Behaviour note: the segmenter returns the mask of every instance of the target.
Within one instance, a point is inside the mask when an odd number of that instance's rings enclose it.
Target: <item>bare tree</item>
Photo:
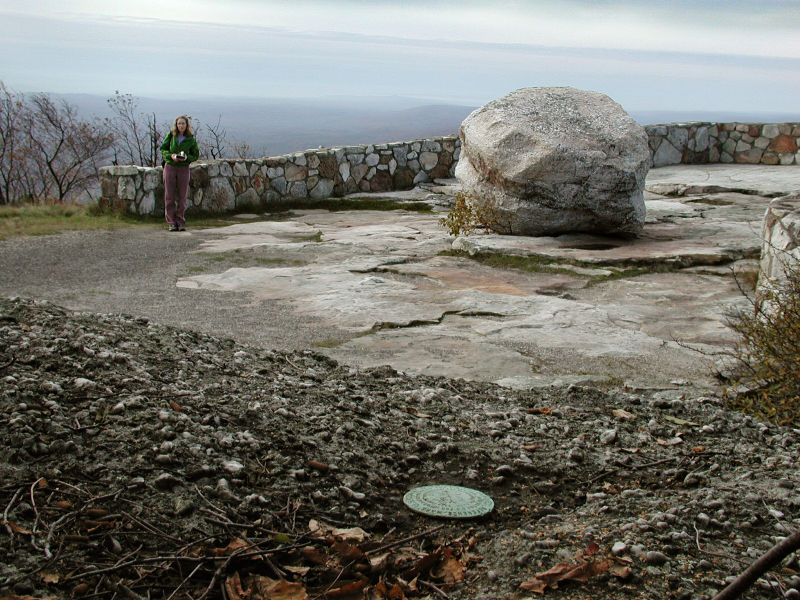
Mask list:
[[[155,113],[147,115],[138,111],[138,100],[131,94],[123,94],[116,90],[114,96],[106,101],[116,115],[107,120],[107,126],[114,131],[116,139],[114,146],[113,164],[129,164],[154,167],[161,164],[160,146],[163,138]]]
[[[96,185],[98,164],[108,160],[108,152],[113,142],[113,134],[96,121],[85,121],[78,118],[76,108],[65,101],[55,101],[47,94],[37,94],[29,97],[9,91],[0,81],[0,185],[0,202],[7,203],[29,201],[35,202],[72,200]]]
[[[61,202],[65,201],[77,192],[84,191],[97,179],[97,164],[106,154],[113,144],[114,138],[110,131],[98,124],[79,120],[74,106],[64,101],[56,103],[46,94],[35,94],[30,101],[32,109],[30,135],[28,139],[29,157],[38,170],[42,180],[50,183],[46,200],[51,197]]]
[[[19,194],[20,183],[22,176],[23,161],[22,150],[19,143],[25,106],[23,97],[7,89],[3,82],[0,82],[0,204],[7,204],[13,201]]]
[[[201,155],[209,158],[216,159],[223,158],[226,151],[226,146],[228,142],[226,130],[221,125],[221,121],[222,115],[220,114],[215,125],[207,123],[202,125],[199,129],[205,129],[206,134],[204,137],[204,141],[200,143],[200,149]]]

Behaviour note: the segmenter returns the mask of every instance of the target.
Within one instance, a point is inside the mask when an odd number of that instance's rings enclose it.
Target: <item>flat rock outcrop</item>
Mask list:
[[[469,196],[493,203],[497,232],[524,235],[546,235],[570,232],[583,232],[635,236],[642,230],[645,221],[644,184],[651,163],[647,133],[622,107],[604,94],[565,87],[523,88],[487,104],[469,115],[460,128],[462,153],[455,172]]]

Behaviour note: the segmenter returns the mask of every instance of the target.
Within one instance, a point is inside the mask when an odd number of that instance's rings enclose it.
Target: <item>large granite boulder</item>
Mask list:
[[[634,236],[642,230],[645,221],[644,182],[651,163],[647,133],[619,105],[603,94],[566,87],[523,88],[487,104],[469,115],[459,129],[462,147],[456,173],[471,201],[493,205],[493,229],[501,233],[524,235],[549,235],[570,232],[587,232]]]

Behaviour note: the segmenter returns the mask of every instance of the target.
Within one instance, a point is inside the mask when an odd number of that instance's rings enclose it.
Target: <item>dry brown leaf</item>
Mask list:
[[[282,565],[281,568],[287,571],[297,575],[301,577],[305,576],[311,569],[311,567],[303,566],[298,566]]]
[[[392,588],[387,588],[383,581],[378,581],[380,582],[366,592],[366,600],[406,600],[406,597],[400,584],[396,582]]]
[[[182,407],[174,401],[170,400],[169,403],[170,407],[174,410],[178,412],[182,412]]]
[[[326,472],[330,470],[330,466],[326,463],[321,462],[319,461],[311,460],[308,462],[308,466],[313,469],[317,470],[321,472]]]
[[[388,564],[388,560],[391,554],[390,552],[387,552],[373,557],[369,557],[369,563],[372,571],[374,572],[381,571],[385,570]]]
[[[223,548],[217,548],[212,551],[217,556],[224,556],[229,555],[237,551],[250,546],[248,542],[240,538],[236,538],[230,542],[227,547]]]
[[[443,548],[439,547],[438,549],[431,553],[421,557],[412,568],[403,573],[406,576],[417,575],[425,572],[437,564],[443,552]]]
[[[342,557],[349,560],[356,560],[364,556],[363,552],[356,546],[342,541],[334,541],[333,546],[334,550]]]
[[[73,507],[73,505],[71,502],[62,500],[55,503],[55,506],[60,509],[69,509]]]
[[[309,597],[303,585],[299,583],[294,583],[283,580],[274,580],[270,578],[256,575],[252,575],[247,580],[249,592],[251,595],[252,600],[307,600]]]
[[[657,444],[668,447],[669,446],[680,445],[684,441],[679,437],[674,437],[667,440],[660,438],[656,439]]]
[[[692,449],[693,452],[697,453],[701,453],[706,451],[706,447],[704,446],[694,446]]]
[[[464,578],[465,570],[464,566],[453,554],[451,548],[447,547],[444,551],[441,560],[431,572],[432,576],[447,583],[454,583],[460,581]]]
[[[623,419],[626,420],[635,418],[635,415],[623,409],[612,409],[612,415],[619,419]]]
[[[640,448],[622,448],[623,451],[633,454],[639,453],[640,452]]]
[[[47,573],[43,572],[38,574],[45,583],[54,584],[59,583],[60,579],[60,575],[52,573]]]
[[[20,526],[13,522],[3,520],[1,524],[9,526],[13,532],[18,533],[24,535],[31,535],[32,533],[31,531],[24,528]]]
[[[365,531],[357,526],[352,528],[342,529],[334,529],[330,532],[334,536],[348,542],[363,542],[370,535]]]
[[[625,565],[613,564],[609,569],[609,573],[612,575],[622,579],[627,579],[631,575],[632,571],[631,567]]]
[[[312,546],[306,546],[301,548],[300,552],[304,559],[317,565],[321,565],[326,563],[326,558],[319,550]]]
[[[242,586],[238,572],[236,572],[227,578],[224,585],[228,600],[245,600],[249,598]]]
[[[547,588],[557,589],[560,582],[565,581],[574,581],[585,582],[594,577],[609,570],[612,566],[612,562],[605,558],[595,559],[594,555],[599,551],[599,546],[594,542],[577,555],[578,563],[561,563],[547,571],[537,574],[531,579],[523,583],[520,587],[525,590],[543,594]]]
[[[325,595],[328,598],[341,599],[352,598],[362,598],[362,591],[366,586],[368,582],[363,580],[361,581],[355,581],[336,589],[326,592]]]
[[[537,414],[548,415],[552,413],[554,409],[551,407],[535,407],[531,408],[526,411],[530,414]]]

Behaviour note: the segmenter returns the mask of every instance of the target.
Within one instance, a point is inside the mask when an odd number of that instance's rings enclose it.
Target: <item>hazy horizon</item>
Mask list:
[[[170,2],[107,0],[37,1],[0,0],[0,78],[13,90],[112,95],[116,89],[142,98],[201,99],[308,99],[347,104],[349,98],[412,97],[426,104],[478,106],[522,87],[569,86],[605,93],[630,112],[654,111],[795,113],[800,90],[800,0],[738,0],[653,2],[646,0],[511,0],[501,3],[476,0],[336,0],[227,0],[174,0]]]
[[[426,103],[424,99],[394,95],[390,97],[370,97],[272,98],[195,98],[189,101],[164,98],[136,97],[139,112],[150,114],[155,113],[159,124],[165,124],[179,114],[190,114],[202,140],[205,125],[219,123],[227,132],[230,143],[246,141],[258,155],[270,156],[323,147],[389,142],[456,134],[460,124],[477,106]],[[800,113],[756,111],[628,111],[642,125],[689,121],[800,122]],[[52,94],[77,106],[83,118],[112,116],[106,97],[91,94]]]

